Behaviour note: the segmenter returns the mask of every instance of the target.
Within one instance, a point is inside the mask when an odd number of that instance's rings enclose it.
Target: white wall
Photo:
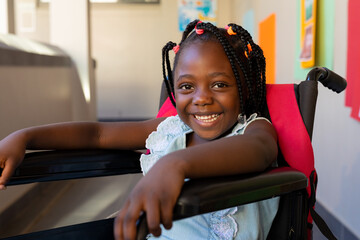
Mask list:
[[[13,0],[15,4],[15,31],[16,35],[38,41],[43,42],[50,43],[50,25],[49,8],[48,4],[36,4],[36,0]],[[23,31],[21,26],[22,22],[20,20],[20,16],[21,12],[22,4],[28,4],[32,3],[36,5],[35,12],[35,17],[36,19],[34,23],[34,31]]]
[[[91,120],[89,112],[86,107],[86,103],[79,87],[75,82],[79,80],[70,67],[44,67],[4,66],[0,66],[0,72],[1,78],[0,87],[0,108],[1,112],[0,127],[0,140],[13,131],[26,127],[63,121],[82,120]]]
[[[159,97],[160,84],[162,80],[161,76],[161,49],[168,39],[178,39],[178,32],[175,31],[177,24],[173,16],[173,11],[174,7],[171,1],[162,1],[161,5],[147,5],[137,4],[133,5],[115,4],[111,6],[107,5],[96,6],[92,6],[91,18],[92,24],[93,55],[97,63],[97,72],[98,112],[99,118],[134,118],[153,117],[156,111]]]
[[[50,3],[50,43],[59,47],[69,55],[76,66],[82,89],[86,101],[91,112],[92,119],[97,119],[96,108],[95,80],[91,51],[90,15],[89,4],[88,0],[79,0],[75,1],[67,0],[52,0]]]
[[[169,41],[179,42],[182,34],[178,31],[177,12],[177,0],[167,0],[155,5],[143,4],[92,4],[91,16],[92,26],[93,55],[97,62],[98,66],[96,70],[97,78],[98,108],[98,114],[100,118],[142,118],[155,117],[158,107],[160,88],[162,80],[161,53],[162,47]],[[231,0],[222,0],[218,12],[220,26],[225,25],[231,18],[230,14]]]

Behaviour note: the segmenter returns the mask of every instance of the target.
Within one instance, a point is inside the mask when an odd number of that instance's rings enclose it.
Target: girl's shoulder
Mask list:
[[[242,120],[237,123],[230,134],[228,135],[230,136],[243,134],[248,126],[255,121],[259,121],[260,120],[265,121],[271,124],[271,123],[267,118],[261,117],[258,116],[257,113],[254,113],[249,116],[251,117],[245,118],[247,117],[242,118]]]

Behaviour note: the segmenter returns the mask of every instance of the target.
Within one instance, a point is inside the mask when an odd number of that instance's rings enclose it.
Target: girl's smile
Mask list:
[[[221,121],[222,114],[195,114],[192,116],[194,116],[196,124],[203,128],[215,128]]]
[[[211,41],[209,42],[198,42],[189,46],[182,50],[179,60],[175,70],[174,78],[175,94],[177,109],[180,118],[190,127],[194,130],[193,137],[205,140],[212,140],[221,136],[231,130],[237,120],[237,117],[240,112],[240,102],[237,84],[229,61],[222,47],[218,42]]]
[[[220,114],[212,114],[210,115],[194,115],[195,118],[199,121],[205,123],[211,123],[217,120],[220,116]]]

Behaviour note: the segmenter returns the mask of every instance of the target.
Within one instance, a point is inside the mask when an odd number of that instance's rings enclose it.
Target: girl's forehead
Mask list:
[[[233,75],[232,68],[230,62],[225,53],[220,43],[214,42],[200,42],[195,44],[190,45],[183,49],[180,56],[174,73],[175,81],[180,75],[187,74],[193,75],[204,74],[219,73],[221,72],[227,75]]]
[[[222,44],[221,46],[220,42],[213,40],[201,41],[203,40],[198,40],[186,44],[184,51],[185,51],[189,48],[198,48],[200,49],[205,47],[208,48],[222,48]]]
[[[212,57],[211,58],[222,60],[227,59],[227,57],[224,50],[223,49],[222,45],[218,42],[210,41],[206,41],[208,42],[196,42],[189,44],[182,50],[180,55],[179,58],[179,62],[190,61],[198,61],[199,59]]]

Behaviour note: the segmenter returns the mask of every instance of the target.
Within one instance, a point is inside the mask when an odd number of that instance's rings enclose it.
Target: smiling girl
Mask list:
[[[265,95],[265,61],[261,49],[255,44],[246,30],[234,24],[229,24],[227,30],[218,28],[209,23],[203,23],[196,20],[189,24],[179,45],[169,42],[163,49],[163,66],[164,78],[171,101],[176,108],[177,115],[165,118],[159,118],[142,122],[100,123],[63,123],[23,129],[13,133],[0,142],[0,166],[4,168],[0,181],[0,188],[4,188],[15,169],[21,162],[27,149],[74,149],[78,148],[127,149],[149,149],[149,154],[142,155],[140,160],[144,176],[134,188],[117,216],[114,227],[115,239],[134,239],[136,235],[135,223],[141,211],[146,213],[151,238],[158,235],[162,239],[265,239],[278,209],[278,199],[276,198],[172,222],[172,211],[185,179],[237,174],[261,171],[276,163],[277,151],[277,137],[275,131],[267,117]],[[169,58],[169,53],[173,48],[176,53],[172,70]]]

